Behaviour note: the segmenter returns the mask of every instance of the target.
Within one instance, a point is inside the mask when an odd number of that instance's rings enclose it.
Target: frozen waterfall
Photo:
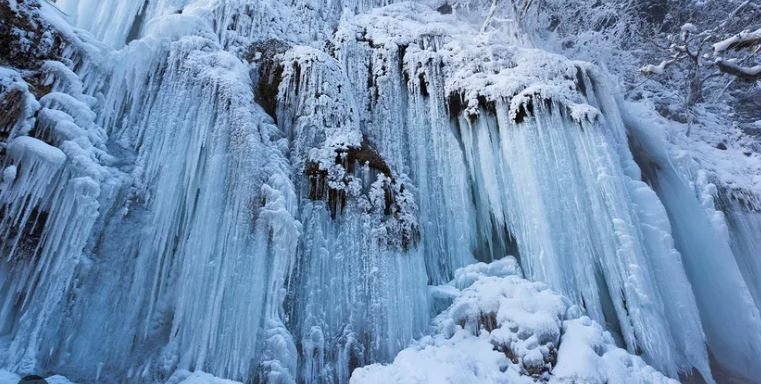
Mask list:
[[[374,363],[399,363],[413,341],[450,354],[455,339],[505,354],[511,342],[532,350],[519,331],[496,345],[479,338],[478,327],[491,310],[501,313],[490,337],[509,320],[539,336],[548,327],[552,339],[542,339],[541,374],[556,378],[588,376],[550,354],[573,355],[572,343],[589,343],[588,355],[647,380],[698,376],[712,384],[714,365],[743,377],[761,371],[761,264],[755,249],[761,242],[761,205],[755,195],[736,200],[673,161],[652,122],[637,120],[602,69],[527,46],[523,39],[482,32],[471,16],[483,11],[437,12],[443,1],[333,0],[258,1],[236,0],[60,0],[34,8],[35,0],[10,0],[24,15],[57,31],[64,45],[35,71],[0,66],[0,104],[10,118],[0,117],[0,368],[20,374],[55,371],[77,382],[187,383],[226,379],[247,383],[346,383],[385,374]],[[525,294],[548,302],[547,306],[496,307],[476,296],[495,288],[508,299]],[[529,350],[518,364],[503,374],[532,376]],[[548,311],[534,323],[511,315],[511,311]]]

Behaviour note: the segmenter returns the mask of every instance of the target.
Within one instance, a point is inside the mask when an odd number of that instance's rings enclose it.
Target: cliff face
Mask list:
[[[494,17],[487,4],[449,5],[442,2],[335,1],[151,0],[140,2],[64,0],[55,3],[12,0],[1,5],[0,120],[0,251],[0,367],[16,373],[58,372],[78,381],[168,383],[207,381],[345,383],[359,366],[395,362],[387,369],[376,366],[357,371],[356,382],[382,382],[386,374],[411,383],[405,357],[428,364],[422,380],[471,380],[464,377],[430,374],[465,350],[474,352],[489,380],[616,382],[652,382],[691,376],[712,382],[712,369],[743,377],[760,369],[756,357],[761,351],[761,318],[759,314],[758,205],[752,186],[718,191],[714,173],[700,172],[663,137],[665,123],[644,107],[622,101],[610,76],[597,67],[531,47],[517,24],[486,32],[482,19]],[[415,349],[396,354],[422,336]]]

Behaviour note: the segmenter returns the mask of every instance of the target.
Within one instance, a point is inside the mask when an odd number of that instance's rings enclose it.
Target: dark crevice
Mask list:
[[[477,97],[479,108],[485,111],[494,116],[496,116],[496,102],[492,100],[487,99],[485,96],[481,95]]]
[[[451,14],[452,14],[453,10],[452,6],[450,4],[446,3],[442,4],[444,5],[439,6],[436,10],[441,14],[446,14],[444,15]]]
[[[639,167],[641,171],[641,180],[653,188],[657,188],[658,174],[661,169],[661,167],[652,157],[635,137],[631,134],[627,134],[628,144],[631,153],[635,162]]]
[[[428,83],[426,79],[425,74],[421,72],[418,76],[418,80],[420,91],[422,96],[426,97],[429,96],[428,85]]]
[[[451,94],[446,98],[447,104],[447,108],[450,118],[457,119],[462,113],[465,109],[463,97],[461,94]]]
[[[616,343],[620,348],[625,346],[622,335],[623,335],[620,319],[616,311],[607,281],[600,265],[595,265],[595,277],[600,297],[601,308],[605,323],[605,329],[611,333]]]
[[[17,226],[9,226],[5,239],[18,239],[17,252],[27,257],[31,257],[40,244],[48,218],[48,212],[39,210],[35,208],[31,212],[29,219],[22,229]],[[0,209],[0,220],[6,219],[7,212],[4,207]],[[4,253],[9,253],[10,249],[5,249]]]
[[[270,39],[253,43],[248,48],[242,57],[247,61],[258,64],[258,78],[255,80],[254,99],[273,119],[277,124],[277,114],[279,87],[282,82],[285,68],[282,63],[277,60],[277,56],[286,52],[290,47],[289,43],[274,39]],[[298,81],[300,75],[300,67],[294,63],[294,75]]]
[[[140,11],[137,15],[131,26],[130,30],[127,36],[125,43],[128,44],[132,41],[138,39],[142,31],[142,26],[145,20],[146,12],[149,2],[149,0],[145,0],[142,7]]]
[[[588,96],[586,85],[586,82],[584,81],[585,75],[582,68],[577,68],[576,75],[576,81],[577,89],[582,95],[587,96]]]
[[[533,101],[528,101],[528,102],[521,104],[515,112],[513,120],[517,124],[522,124],[526,119],[534,114],[534,108]]]

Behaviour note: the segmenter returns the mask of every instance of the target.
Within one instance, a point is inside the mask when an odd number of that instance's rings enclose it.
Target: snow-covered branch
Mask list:
[[[672,42],[666,50],[671,56],[657,64],[649,64],[640,68],[640,72],[646,75],[663,75],[669,67],[679,67],[686,73],[689,80],[689,85],[687,99],[687,105],[692,105],[702,100],[703,89],[708,79],[723,75],[730,75],[740,80],[749,81],[761,80],[761,65],[753,65],[757,60],[758,49],[748,50],[750,48],[761,48],[761,28],[735,33],[731,33],[726,30],[730,24],[730,20],[738,15],[740,11],[750,6],[750,1],[745,1],[732,11],[727,18],[717,25],[701,30],[693,23],[686,23],[680,29],[678,35],[667,35],[667,41]]]
[[[665,73],[666,68],[678,61],[675,59],[671,59],[669,60],[665,60],[656,65],[650,64],[644,66],[640,68],[640,72],[647,75],[660,75]]]
[[[744,31],[725,39],[717,43],[713,44],[714,53],[719,54],[729,50],[741,50],[761,44],[761,28],[754,31]]]
[[[749,67],[740,66],[735,60],[717,60],[716,64],[721,72],[727,74],[731,75],[746,81],[757,81],[761,80],[761,65],[757,65]]]

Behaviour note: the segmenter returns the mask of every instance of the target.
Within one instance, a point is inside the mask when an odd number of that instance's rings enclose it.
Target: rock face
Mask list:
[[[36,0],[15,0],[3,2],[0,6],[0,59],[0,65],[22,68],[30,68],[35,66],[39,61],[60,56],[60,48],[64,41],[64,37],[45,20],[40,14],[40,6]]]
[[[469,9],[434,1],[392,3],[379,0],[240,1],[236,0],[59,1],[55,3],[12,0],[0,5],[5,53],[0,68],[0,253],[0,366],[16,375],[55,371],[81,382],[190,383],[194,382],[347,383],[355,370],[357,382],[376,382],[388,375],[399,382],[438,382],[439,376],[416,377],[407,369],[417,360],[435,367],[472,362],[483,369],[485,380],[577,382],[669,382],[664,376],[699,375],[710,383],[709,349],[722,368],[741,376],[760,370],[761,330],[753,249],[757,210],[737,206],[727,226],[709,195],[696,195],[696,186],[710,191],[712,184],[705,178],[698,184],[673,163],[656,125],[623,110],[607,76],[594,66],[532,48],[507,34],[483,33],[479,22],[488,9],[474,3]],[[482,376],[447,376],[465,383]],[[356,368],[394,361],[390,367]]]

